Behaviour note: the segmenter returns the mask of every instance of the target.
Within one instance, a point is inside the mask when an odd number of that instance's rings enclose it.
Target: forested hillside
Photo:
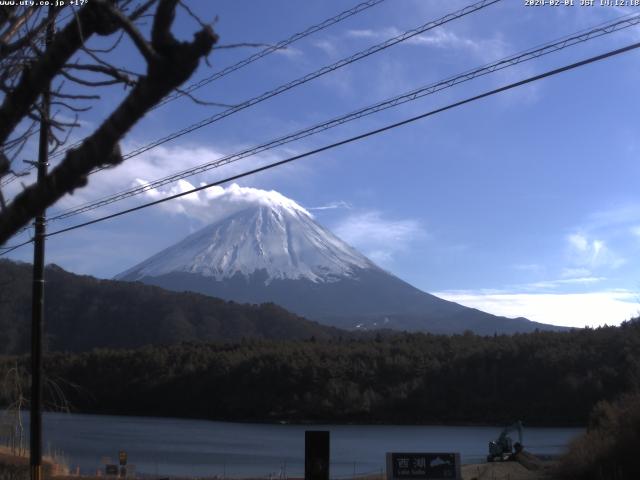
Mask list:
[[[85,351],[97,347],[122,348],[134,348],[150,344],[171,344],[186,341],[235,341],[245,338],[303,339],[312,337],[327,338],[342,332],[299,317],[273,304],[255,305],[243,305],[193,293],[170,292],[157,287],[134,283],[98,279],[88,276],[75,275],[52,265],[47,267],[45,277],[47,284],[45,298],[45,333],[47,348],[53,351]],[[0,264],[0,354],[17,354],[29,351],[31,307],[31,265],[2,260]]]
[[[47,376],[58,380],[76,411],[127,414],[190,417],[231,420],[272,421],[442,423],[509,423],[519,418],[529,425],[585,425],[591,408],[598,402],[640,389],[640,322],[634,321],[621,326],[566,332],[541,332],[504,336],[401,334],[373,339],[339,339],[328,341],[246,341],[235,344],[187,344],[131,350],[99,350],[75,355],[55,354],[45,360]],[[5,357],[2,364],[4,369],[15,360]]]

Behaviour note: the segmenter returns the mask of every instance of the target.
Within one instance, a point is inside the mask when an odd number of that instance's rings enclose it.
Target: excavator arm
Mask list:
[[[519,420],[509,426],[505,427],[500,435],[500,439],[506,438],[509,433],[516,431],[518,432],[518,441],[522,446],[523,442],[523,429],[522,422]]]
[[[494,442],[489,442],[489,454],[487,458],[489,462],[494,461],[494,459],[501,459],[503,460],[507,458],[513,453],[514,447],[517,454],[523,447],[523,429],[521,421],[518,421],[513,424],[504,428],[500,434],[499,438]],[[518,441],[516,444],[512,444],[512,440],[509,434],[514,431],[518,431]]]

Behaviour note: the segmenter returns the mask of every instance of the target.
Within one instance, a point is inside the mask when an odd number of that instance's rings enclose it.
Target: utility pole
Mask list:
[[[31,480],[43,480],[42,459],[42,345],[44,318],[44,272],[46,220],[46,212],[44,208],[35,218],[34,257],[32,299],[31,366],[30,438],[30,456]],[[42,93],[41,113],[39,137],[39,146],[37,166],[37,183],[43,182],[47,176],[48,164],[49,118],[50,102],[50,84],[45,87]],[[48,11],[48,23],[45,36],[45,53],[52,40],[55,20],[54,8],[51,4]]]

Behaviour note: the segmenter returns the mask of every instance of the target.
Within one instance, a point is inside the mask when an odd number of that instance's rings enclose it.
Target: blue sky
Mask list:
[[[577,326],[619,323],[640,311],[640,227],[638,110],[640,95],[640,52],[633,52],[494,96],[329,152],[239,181],[240,185],[279,191],[312,211],[317,220],[397,276],[424,290],[489,312],[551,323]],[[526,7],[521,0],[507,0],[428,32],[130,160],[118,168],[92,176],[89,186],[62,200],[52,213],[216,158],[462,72],[640,9],[594,6]],[[468,4],[460,1],[389,0],[254,63],[198,91],[199,98],[229,104],[238,103]],[[109,278],[203,226],[203,220],[187,199],[171,206],[157,207],[49,239],[46,259],[74,272]],[[640,27],[634,27],[467,83],[249,159],[187,179],[193,186],[332,142],[418,114],[534,74],[640,40]],[[248,42],[274,43],[355,5],[357,1],[194,1],[189,4],[206,21],[215,18],[221,45]],[[151,112],[122,142],[124,152],[221,111],[180,99]],[[255,52],[247,48],[215,51],[192,79],[196,81]],[[91,131],[122,96],[122,88],[113,88],[83,120],[83,131]],[[147,195],[49,226],[56,229],[150,199]],[[175,33],[187,39],[198,26],[180,11]],[[117,58],[135,68],[141,63],[132,47],[124,43]],[[31,261],[29,247],[12,253],[12,258]],[[165,188],[156,195],[183,188],[184,184]]]

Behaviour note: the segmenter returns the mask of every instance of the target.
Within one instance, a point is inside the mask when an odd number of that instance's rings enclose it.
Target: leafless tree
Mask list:
[[[26,453],[26,439],[22,416],[22,412],[27,404],[27,400],[23,392],[23,384],[27,376],[23,368],[16,363],[7,370],[2,382],[3,399],[7,405],[0,420],[0,424],[8,430],[9,434],[9,447],[12,454],[21,456]]]
[[[0,401],[5,406],[0,414],[0,437],[8,438],[8,446],[12,454],[21,456],[27,454],[26,437],[23,419],[23,413],[29,406],[28,391],[29,373],[21,362],[16,361],[12,364],[7,364],[7,369],[0,377]],[[64,391],[72,390],[78,394],[90,395],[87,391],[78,386],[59,377],[44,376],[44,385],[46,400],[45,404],[48,411],[63,412],[67,413],[71,411],[71,406]]]
[[[188,7],[179,0],[73,0],[84,5],[75,8],[68,3],[64,8],[0,7],[0,177],[0,187],[21,173],[24,147],[33,141],[43,119],[46,124],[50,151],[63,151],[61,159],[43,180],[24,187],[11,201],[6,201],[0,190],[0,246],[38,214],[65,195],[87,184],[87,176],[93,169],[114,166],[123,161],[118,142],[142,117],[168,94],[189,79],[202,60],[207,58],[218,38],[210,26],[196,18]],[[119,85],[123,87],[122,100],[101,122],[95,130],[64,150],[60,150],[79,123],[80,115],[101,99],[101,92]],[[191,41],[179,41],[171,32],[178,7],[198,20],[199,26]],[[124,44],[134,46],[147,70],[137,74],[113,53]],[[51,84],[51,114],[46,115],[40,99]],[[57,28],[47,45],[43,40],[51,23]]]

